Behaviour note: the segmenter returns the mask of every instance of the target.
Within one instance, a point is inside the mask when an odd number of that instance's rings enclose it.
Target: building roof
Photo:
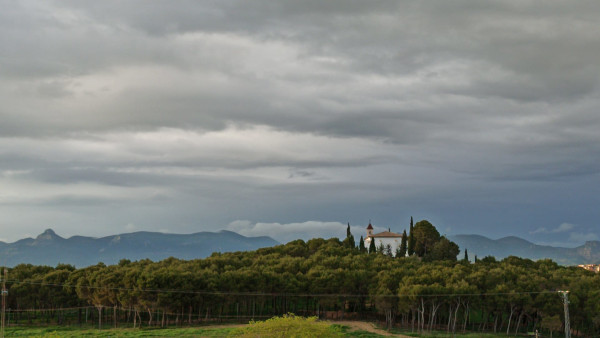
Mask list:
[[[367,226],[367,230],[373,230],[373,226],[369,223],[368,228]]]
[[[374,234],[368,237],[380,237],[393,238],[402,237],[402,234],[399,234],[388,231],[386,231],[376,234]]]

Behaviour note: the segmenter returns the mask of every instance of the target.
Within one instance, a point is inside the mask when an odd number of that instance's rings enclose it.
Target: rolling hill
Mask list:
[[[593,264],[600,263],[600,241],[588,241],[584,245],[573,248],[556,247],[543,245],[538,245],[518,237],[512,236],[502,238],[494,240],[481,235],[455,235],[448,238],[458,244],[461,250],[461,256],[465,249],[467,249],[471,260],[477,255],[479,259],[489,255],[501,259],[510,256],[517,256],[534,260],[549,258],[562,265]]]
[[[11,243],[0,242],[0,265],[13,266],[22,263],[55,266],[59,263],[71,264],[80,267],[92,265],[102,262],[106,264],[116,264],[123,258],[131,260],[150,259],[154,261],[161,260],[172,256],[181,259],[205,258],[215,252],[246,251],[278,245],[277,241],[267,236],[257,237],[246,237],[230,231],[210,232],[201,232],[190,234],[172,234],[153,232],[134,232],[98,238],[79,236],[64,238],[58,235],[51,229],[48,229],[35,238],[27,238]]]
[[[108,236],[99,238],[80,236],[65,238],[58,235],[50,228],[35,238],[27,238],[11,243],[0,242],[0,265],[11,267],[21,263],[55,266],[60,263],[71,264],[77,267],[84,267],[102,262],[106,264],[117,264],[121,259],[138,260],[147,258],[156,261],[171,257],[182,259],[193,259],[208,257],[214,252],[249,251],[281,244],[270,237],[246,237],[230,231],[208,232],[201,232],[190,234],[173,234],[154,232],[137,232]],[[448,238],[458,244],[461,250],[460,259],[465,249],[469,251],[469,256],[473,261],[475,254],[479,259],[489,255],[500,259],[510,256],[517,256],[534,260],[549,258],[562,265],[593,264],[600,263],[600,241],[588,241],[584,245],[573,248],[556,247],[536,244],[515,236],[506,237],[494,240],[480,235],[455,235]]]

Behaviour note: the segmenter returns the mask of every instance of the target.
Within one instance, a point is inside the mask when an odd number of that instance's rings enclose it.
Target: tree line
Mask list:
[[[557,290],[569,290],[571,327],[576,334],[595,336],[600,332],[600,276],[576,267],[563,267],[549,260],[534,261],[511,256],[500,261],[488,256],[471,263],[468,259],[457,260],[458,248],[429,230],[427,237],[418,235],[421,228],[432,229],[420,222],[413,227],[413,255],[388,255],[385,249],[371,251],[349,239],[352,234],[348,230],[346,239],[326,239],[298,240],[282,245],[247,252],[215,253],[206,259],[186,260],[171,258],[159,262],[122,260],[116,265],[99,264],[79,269],[69,265],[51,267],[22,264],[9,269],[7,305],[16,315],[11,322],[30,323],[39,320],[31,309],[44,309],[52,322],[61,323],[61,308],[94,306],[95,313],[79,313],[75,321],[80,323],[90,317],[100,325],[159,326],[204,322],[213,320],[263,318],[289,313],[326,318],[345,318],[380,320],[390,326],[398,326],[415,331],[445,330],[451,332],[463,331],[516,333],[537,330],[546,332],[562,330],[563,324],[563,305]],[[407,254],[410,241],[407,235]]]

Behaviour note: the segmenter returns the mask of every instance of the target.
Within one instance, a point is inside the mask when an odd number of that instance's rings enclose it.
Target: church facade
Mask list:
[[[366,248],[368,249],[373,241],[375,242],[375,246],[378,250],[383,244],[384,249],[389,245],[391,249],[392,255],[395,255],[398,249],[400,248],[403,235],[399,234],[389,231],[390,230],[378,233],[373,233],[374,227],[369,223],[367,229],[367,236],[364,242]]]

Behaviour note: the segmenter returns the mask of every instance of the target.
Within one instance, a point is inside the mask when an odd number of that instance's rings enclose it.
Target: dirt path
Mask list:
[[[208,324],[210,325],[196,326],[199,328],[213,329],[230,328],[235,328],[248,326],[248,324],[218,324],[212,325]]]
[[[401,337],[412,338],[404,335],[396,334],[392,334],[384,330],[377,328],[372,323],[357,321],[335,321],[331,323],[333,323],[347,326],[351,328],[351,330],[361,330],[370,332],[385,336]]]
[[[333,324],[337,324],[347,326],[350,328],[350,331],[354,331],[359,330],[366,331],[384,336],[398,337],[407,338],[414,338],[409,336],[398,334],[393,334],[386,331],[382,329],[376,328],[374,324],[372,323],[360,321],[328,321]],[[243,327],[248,325],[246,324],[219,324],[215,325],[210,325],[202,326],[202,328],[213,329],[226,328],[239,327]]]

